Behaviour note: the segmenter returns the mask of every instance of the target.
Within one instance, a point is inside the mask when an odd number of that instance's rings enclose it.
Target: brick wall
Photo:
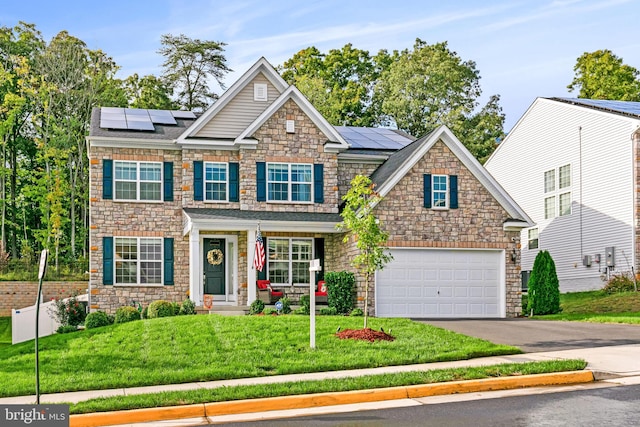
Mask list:
[[[38,290],[38,282],[0,282],[0,317],[11,316],[11,309],[18,309],[34,305],[36,303]],[[88,286],[88,282],[43,282],[42,293],[43,301],[48,301],[54,298],[65,298],[76,294],[78,295],[87,293]]]

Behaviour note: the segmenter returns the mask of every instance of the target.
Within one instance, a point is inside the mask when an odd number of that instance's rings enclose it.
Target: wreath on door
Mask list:
[[[207,252],[207,259],[210,265],[219,265],[222,263],[223,259],[223,254],[221,250],[219,249],[214,249]]]

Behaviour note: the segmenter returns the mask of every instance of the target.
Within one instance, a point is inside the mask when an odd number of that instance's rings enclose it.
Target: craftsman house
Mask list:
[[[374,211],[390,235],[389,244],[394,260],[376,276],[370,306],[377,316],[430,317],[513,317],[521,312],[518,252],[520,229],[534,224],[445,126],[417,140],[399,131],[382,128],[332,127],[296,88],[287,84],[263,57],[239,78],[205,113],[114,108],[95,108],[88,138],[90,165],[91,309],[110,311],[136,300],[145,304],[158,299],[181,301],[188,297],[201,307],[206,296],[213,295],[214,305],[246,306],[257,298],[257,281],[268,280],[272,288],[295,301],[310,287],[309,260],[320,259],[323,271],[354,270],[349,264],[355,249],[353,243],[344,244],[336,225],[341,222],[339,207],[354,175],[369,175],[384,198]],[[258,227],[265,252],[262,272],[253,267]],[[358,295],[360,306],[364,292],[359,282]]]
[[[526,286],[527,272],[531,270],[537,253],[541,250],[548,250],[554,260],[562,292],[591,290],[602,288],[610,275],[624,273],[632,276],[637,271],[640,240],[637,229],[639,207],[638,203],[640,160],[638,145],[640,141],[640,102],[633,102],[562,98],[537,98],[486,163],[485,167],[531,217],[535,222],[535,226],[522,230],[522,267]]]

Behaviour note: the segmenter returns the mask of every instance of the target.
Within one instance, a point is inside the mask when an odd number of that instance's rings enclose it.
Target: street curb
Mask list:
[[[595,381],[592,371],[572,371],[555,373],[530,375],[428,384],[342,392],[331,392],[314,394],[199,404],[158,408],[153,408],[73,415],[70,416],[70,427],[93,427],[201,417],[317,407],[424,397],[440,395],[501,390],[541,386],[579,384]]]

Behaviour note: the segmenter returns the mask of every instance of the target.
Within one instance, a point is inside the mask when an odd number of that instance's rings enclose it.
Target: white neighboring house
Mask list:
[[[539,250],[548,250],[554,260],[562,292],[569,292],[602,288],[605,280],[613,274],[632,272],[637,273],[640,240],[637,230],[640,208],[638,199],[640,168],[640,102],[611,101],[568,98],[537,98],[488,160],[484,166],[535,222],[536,226],[522,230],[521,263],[524,282]]]

